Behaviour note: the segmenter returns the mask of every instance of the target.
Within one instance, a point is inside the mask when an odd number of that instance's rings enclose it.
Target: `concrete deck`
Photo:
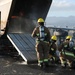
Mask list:
[[[24,61],[20,58],[18,57],[12,57],[8,55],[0,55],[0,75],[65,75],[63,74],[68,75],[75,75],[75,70],[70,69],[66,68],[61,68],[61,66],[60,65],[56,66],[51,66],[45,69],[41,69],[36,65],[38,64],[34,64],[24,65],[26,64],[22,62]]]

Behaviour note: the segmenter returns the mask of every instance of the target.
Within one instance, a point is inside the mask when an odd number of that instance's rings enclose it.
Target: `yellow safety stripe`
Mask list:
[[[54,60],[57,58],[53,57]]]
[[[44,59],[44,62],[48,62],[48,59]]]
[[[47,34],[48,33],[45,33],[45,37]]]
[[[74,57],[74,54],[69,52],[65,52],[65,55]],[[64,55],[64,52],[63,53]]]
[[[64,47],[67,47],[67,45],[64,45]]]
[[[38,34],[40,33],[36,34],[38,36],[41,34]]]
[[[51,48],[52,51],[55,51],[53,50],[55,49]]]
[[[75,47],[73,48],[74,50],[75,48]]]
[[[49,43],[50,42],[44,41],[45,43]]]
[[[44,41],[42,42],[48,43],[50,42]],[[36,42],[41,42],[38,40],[36,40]]]
[[[37,61],[40,63],[41,63],[44,61],[42,60]]]
[[[63,60],[62,63],[63,64],[65,64],[67,62]]]

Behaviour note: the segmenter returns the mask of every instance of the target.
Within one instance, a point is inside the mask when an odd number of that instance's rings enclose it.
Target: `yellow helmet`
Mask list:
[[[72,37],[71,36],[67,36],[66,39],[67,41],[67,39],[71,39]]]
[[[43,18],[39,18],[38,21],[39,22],[44,22],[44,19]]]
[[[50,38],[53,40],[57,40],[57,37],[55,35]]]

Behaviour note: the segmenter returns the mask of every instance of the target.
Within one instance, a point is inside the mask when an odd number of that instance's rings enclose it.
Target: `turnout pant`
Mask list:
[[[36,49],[38,61],[39,63],[46,62],[48,61],[49,55],[49,46],[47,42],[42,41],[38,43],[36,43]]]

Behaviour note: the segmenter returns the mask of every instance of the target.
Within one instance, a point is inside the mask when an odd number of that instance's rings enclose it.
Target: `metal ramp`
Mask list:
[[[12,34],[7,34],[7,36],[10,41],[19,53],[25,61],[25,62],[29,63],[33,62],[37,62],[37,58],[35,48],[35,39],[31,37],[31,35],[30,34],[18,33],[12,33],[14,34],[10,33]]]

